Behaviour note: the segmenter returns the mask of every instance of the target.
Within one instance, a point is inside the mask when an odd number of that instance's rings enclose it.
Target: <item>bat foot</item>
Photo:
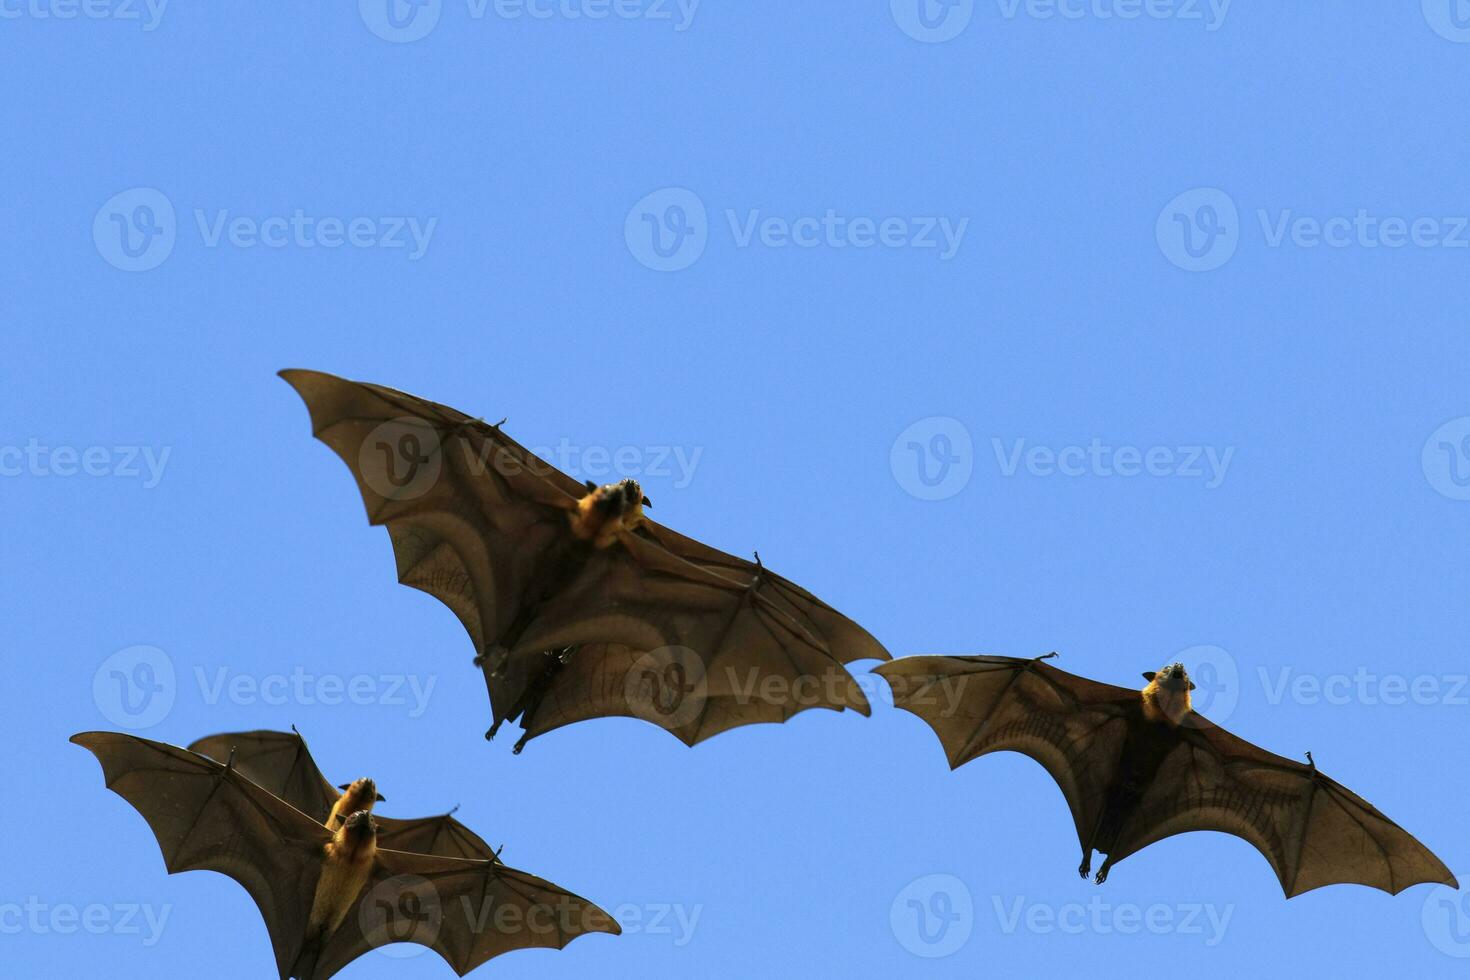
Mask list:
[[[1091,873],[1090,858],[1083,861],[1079,867],[1078,870],[1081,879],[1085,880],[1089,879]]]
[[[496,736],[503,720],[498,720],[489,728],[485,734],[485,740],[490,741]]]
[[[519,755],[523,749],[530,736],[528,734],[522,736],[515,744],[512,751],[514,755]]]
[[[1101,868],[1099,868],[1094,880],[1097,885],[1103,885],[1108,877],[1110,869],[1109,862],[1105,862]]]

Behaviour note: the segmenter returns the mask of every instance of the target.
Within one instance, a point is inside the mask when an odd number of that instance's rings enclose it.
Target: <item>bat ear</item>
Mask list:
[[[386,798],[379,792],[376,796],[376,802],[386,802]]]
[[[1152,671],[1146,671],[1148,672],[1143,672],[1142,676],[1146,681],[1151,682],[1155,679],[1156,673]]]
[[[653,506],[650,499],[646,495],[642,499],[642,506],[645,507],[650,508]]]
[[[597,483],[589,479],[584,481],[585,488],[588,492],[592,492],[598,489]]]
[[[1197,686],[1192,680],[1189,685],[1189,690],[1194,691]]]
[[[344,784],[340,784],[336,787],[340,790],[345,791],[352,785],[349,783],[345,783]]]

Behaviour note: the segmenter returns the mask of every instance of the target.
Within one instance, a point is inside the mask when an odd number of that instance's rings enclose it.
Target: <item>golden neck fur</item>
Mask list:
[[[1156,677],[1141,692],[1144,715],[1151,721],[1165,721],[1177,727],[1192,711],[1191,695],[1187,687],[1170,686],[1162,685]]]

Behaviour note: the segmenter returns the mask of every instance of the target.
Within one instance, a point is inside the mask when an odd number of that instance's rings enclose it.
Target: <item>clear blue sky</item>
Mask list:
[[[333,779],[373,774],[399,816],[450,808],[527,868],[621,912],[627,933],[494,960],[484,977],[996,976],[1184,962],[1195,977],[1320,973],[1459,975],[1470,952],[1470,898],[1421,886],[1397,897],[1341,886],[1285,902],[1265,861],[1240,840],[1208,834],[1171,839],[1126,861],[1101,889],[1076,877],[1076,842],[1060,793],[1029,759],[997,755],[950,773],[930,731],[878,699],[872,718],[823,712],[723,735],[693,750],[631,719],[586,723],[536,740],[521,757],[481,740],[488,708],[466,636],[447,609],[394,583],[389,545],[276,369],[299,365],[384,382],[487,416],[529,445],[574,449],[573,471],[606,478],[604,453],[628,447],[662,521],[740,554],[752,551],[867,625],[895,653],[1063,653],[1058,666],[1120,684],[1178,657],[1212,681],[1204,707],[1241,735],[1289,756],[1305,751],[1467,874],[1467,535],[1470,531],[1470,333],[1466,326],[1470,34],[1447,4],[1084,3],[848,4],[618,2],[499,3],[364,4],[168,4],[0,0],[3,357],[0,361],[7,681],[0,950],[7,976],[269,976],[265,930],[242,889],[214,874],[167,877],[149,831],[68,734],[152,720],[144,735],[182,744],[211,731],[299,725]],[[429,954],[359,961],[343,977],[450,977]],[[149,680],[170,697],[129,718],[112,676]],[[393,676],[434,685],[422,706]]]

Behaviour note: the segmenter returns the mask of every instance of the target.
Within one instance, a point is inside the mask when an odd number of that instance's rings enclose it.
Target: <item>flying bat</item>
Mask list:
[[[1426,847],[1367,802],[1318,770],[1309,751],[1306,764],[1269,753],[1218,727],[1193,710],[1190,695],[1195,686],[1179,662],[1142,674],[1147,683],[1140,692],[1075,676],[1044,663],[1052,654],[1036,658],[923,656],[903,658],[875,668],[892,686],[895,705],[920,717],[938,734],[952,769],[989,752],[1012,750],[1035,758],[1058,783],[1069,805],[1082,848],[1081,877],[1089,877],[1093,851],[1107,855],[1095,877],[1102,884],[1115,864],[1152,843],[1186,831],[1213,830],[1240,837],[1262,852],[1275,872],[1287,898],[1333,883],[1359,883],[1395,894],[1416,883],[1458,884],[1444,864]]]
[[[454,612],[470,635],[492,704],[491,739],[505,721],[519,718],[523,733],[516,745],[569,723],[605,716],[639,717],[654,722],[690,745],[738,725],[784,721],[810,706],[870,713],[866,698],[843,665],[859,659],[890,659],[882,646],[863,628],[766,566],[737,558],[650,521],[644,511],[653,505],[633,479],[601,486],[579,482],[527,451],[500,429],[452,409],[396,390],[310,371],[281,371],[308,406],[314,433],[349,465],[373,525],[386,525],[395,553],[399,581],[437,597]]]
[[[460,977],[495,956],[513,949],[532,947],[562,948],[580,935],[591,932],[620,933],[618,925],[601,908],[546,881],[492,860],[470,860],[398,851],[377,846],[377,820],[365,809],[347,816],[335,833],[267,791],[234,768],[181,748],[120,733],[85,732],[70,738],[99,758],[107,785],[143,815],[158,841],[168,871],[213,870],[233,878],[249,892],[265,922],[273,947],[280,980],[326,980],[371,949],[394,942],[412,942],[434,949]]]
[[[320,772],[300,734],[294,728],[290,733],[266,730],[212,735],[195,741],[187,749],[223,763],[233,758],[234,770],[335,832],[351,814],[360,810],[373,811],[377,827],[377,847],[396,850],[480,860],[496,860],[496,853],[485,841],[449,813],[426,818],[400,819],[381,816],[373,810],[377,802],[385,802],[372,779],[362,778],[336,787]]]

